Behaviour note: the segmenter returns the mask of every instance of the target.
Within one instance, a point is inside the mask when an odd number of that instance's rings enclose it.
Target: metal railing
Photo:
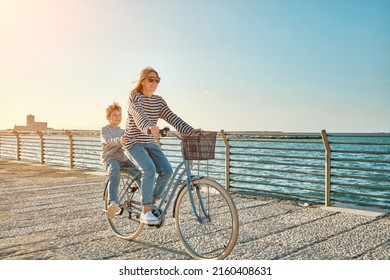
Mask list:
[[[40,131],[31,132],[23,131],[24,132],[14,131],[0,131],[0,157],[44,164],[56,165],[79,169],[94,169],[103,170],[100,160],[100,152],[101,148],[100,144],[99,131],[86,131],[54,130],[42,132]]]
[[[259,193],[265,195],[282,197],[287,195],[291,198],[316,202],[320,202],[324,197],[324,187],[325,183],[324,174],[324,151],[320,135],[316,134],[286,133],[249,133],[244,135],[235,133],[222,133],[227,148],[226,157],[229,163],[226,167],[227,182],[231,189],[235,189],[248,192]]]
[[[328,192],[327,205],[331,203],[348,204],[354,204],[371,207],[383,206],[383,208],[389,209],[390,205],[390,134],[369,134],[365,133],[353,134],[327,134],[323,131],[325,144],[327,157],[326,172],[328,173],[327,184],[329,188]]]
[[[229,132],[221,131],[217,136],[215,160],[194,162],[194,169],[220,182],[230,191],[258,195],[330,205],[342,205],[366,207],[370,209],[390,209],[390,134],[382,133],[361,133],[357,134],[329,133],[323,130],[319,133]],[[99,131],[78,131],[63,130],[59,131],[34,132],[0,131],[0,157],[45,164],[65,166],[72,168],[104,171],[100,159],[100,144]],[[173,166],[179,163],[181,159],[179,140],[171,134],[167,137],[160,140],[160,144]]]

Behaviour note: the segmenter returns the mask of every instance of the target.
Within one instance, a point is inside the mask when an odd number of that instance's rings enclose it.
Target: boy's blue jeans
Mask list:
[[[173,172],[171,165],[165,155],[157,144],[153,143],[136,143],[124,152],[127,156],[132,158],[134,162],[142,172],[141,185],[142,205],[151,205],[153,198],[159,199],[161,198]],[[156,180],[156,172],[158,176]]]
[[[106,169],[109,175],[108,188],[108,200],[109,204],[114,203],[112,202],[117,202],[117,198],[118,188],[120,180],[120,168],[123,167],[131,168],[131,170],[130,175],[134,176],[137,174],[138,170],[136,166],[128,159],[125,161],[120,161],[116,159],[111,159],[107,161],[106,165]]]

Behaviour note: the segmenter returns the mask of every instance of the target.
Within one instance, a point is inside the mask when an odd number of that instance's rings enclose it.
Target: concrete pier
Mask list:
[[[106,179],[105,175],[43,165],[0,159],[0,259],[47,260],[97,260],[112,259],[127,260],[131,259],[146,260],[157,260],[190,259],[179,241],[174,228],[174,221],[169,216],[162,228],[147,227],[135,241],[127,241],[114,237],[107,224],[102,208],[102,193]],[[240,232],[236,246],[227,259],[234,260],[390,260],[390,216],[382,213],[346,212],[339,208],[326,209],[317,205],[299,205],[295,202],[261,198],[232,194],[240,217]]]

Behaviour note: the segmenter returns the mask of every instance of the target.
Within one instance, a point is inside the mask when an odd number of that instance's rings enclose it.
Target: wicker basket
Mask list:
[[[215,148],[216,138],[217,132],[206,131],[202,131],[195,135],[183,136],[182,138],[184,154],[184,158],[187,160],[206,160],[215,158]]]

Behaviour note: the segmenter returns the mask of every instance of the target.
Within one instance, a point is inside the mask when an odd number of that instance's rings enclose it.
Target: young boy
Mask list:
[[[117,195],[120,177],[120,167],[128,167],[134,169],[134,175],[137,171],[137,169],[134,165],[124,154],[124,150],[122,146],[125,143],[124,130],[119,127],[122,119],[122,110],[119,104],[115,102],[106,108],[106,117],[109,123],[109,124],[101,128],[101,140],[102,148],[101,159],[109,175],[108,190],[108,202],[109,202],[106,214],[109,219],[113,219],[119,210],[119,206],[117,203]]]

